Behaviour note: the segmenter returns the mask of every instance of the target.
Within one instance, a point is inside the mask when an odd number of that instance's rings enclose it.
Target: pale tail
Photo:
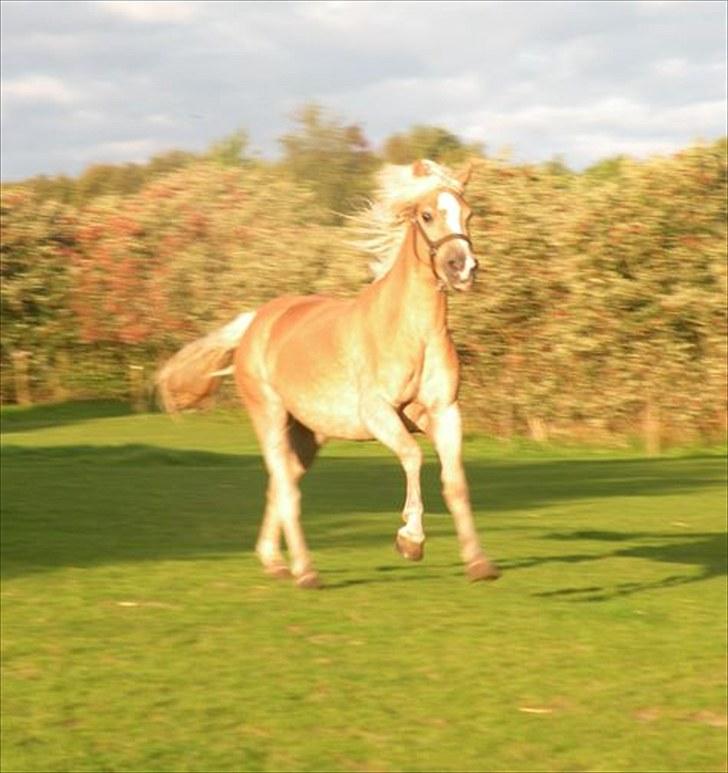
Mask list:
[[[164,409],[171,413],[197,406],[215,393],[221,384],[223,377],[233,372],[232,359],[235,350],[253,319],[255,311],[241,314],[228,324],[185,346],[169,360],[164,365],[157,373],[156,384]]]

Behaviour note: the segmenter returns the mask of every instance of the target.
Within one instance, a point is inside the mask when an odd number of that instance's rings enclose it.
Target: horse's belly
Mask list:
[[[346,367],[331,365],[327,368],[321,368],[319,358],[302,357],[300,351],[283,363],[279,362],[272,377],[272,387],[281,398],[286,408],[297,420],[314,431],[329,437],[348,439],[368,439],[372,437],[361,419],[359,391],[351,378],[347,376]]]
[[[328,437],[355,440],[372,439],[372,435],[360,419],[359,402],[352,390],[331,390],[325,388],[320,391],[315,389],[304,394],[284,394],[284,402],[289,412],[300,422],[314,431]]]

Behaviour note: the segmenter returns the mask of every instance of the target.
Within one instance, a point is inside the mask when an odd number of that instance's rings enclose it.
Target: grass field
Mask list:
[[[304,483],[304,526],[326,588],[308,592],[263,577],[251,552],[263,504],[264,475],[248,422],[225,412],[176,422],[160,415],[129,415],[117,404],[3,410],[2,461],[3,590],[2,771],[721,771],[726,769],[726,459],[714,450],[647,460],[634,453],[513,447],[475,438],[466,443],[466,459],[478,522],[487,549],[505,571],[497,584],[468,585],[459,562],[453,528],[438,492],[437,466],[429,451],[423,475],[429,543],[423,564],[407,564],[392,549],[404,492],[398,463],[379,445],[331,444]]]

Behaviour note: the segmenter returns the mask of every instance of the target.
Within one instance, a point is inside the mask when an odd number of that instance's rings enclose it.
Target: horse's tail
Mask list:
[[[255,315],[253,311],[243,313],[224,326],[186,345],[163,365],[157,373],[155,381],[158,393],[164,410],[171,413],[198,406],[217,391],[224,376],[232,374],[233,370],[232,359],[235,351]]]

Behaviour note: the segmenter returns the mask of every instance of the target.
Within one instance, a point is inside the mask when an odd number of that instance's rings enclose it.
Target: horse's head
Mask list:
[[[456,176],[457,186],[444,184],[422,197],[413,208],[411,219],[417,232],[426,245],[433,272],[444,285],[460,292],[472,288],[478,263],[474,255],[469,234],[469,221],[473,213],[464,198],[463,191],[469,179],[472,167],[469,165]],[[427,162],[419,161],[412,166],[413,176],[425,176],[431,173]]]

